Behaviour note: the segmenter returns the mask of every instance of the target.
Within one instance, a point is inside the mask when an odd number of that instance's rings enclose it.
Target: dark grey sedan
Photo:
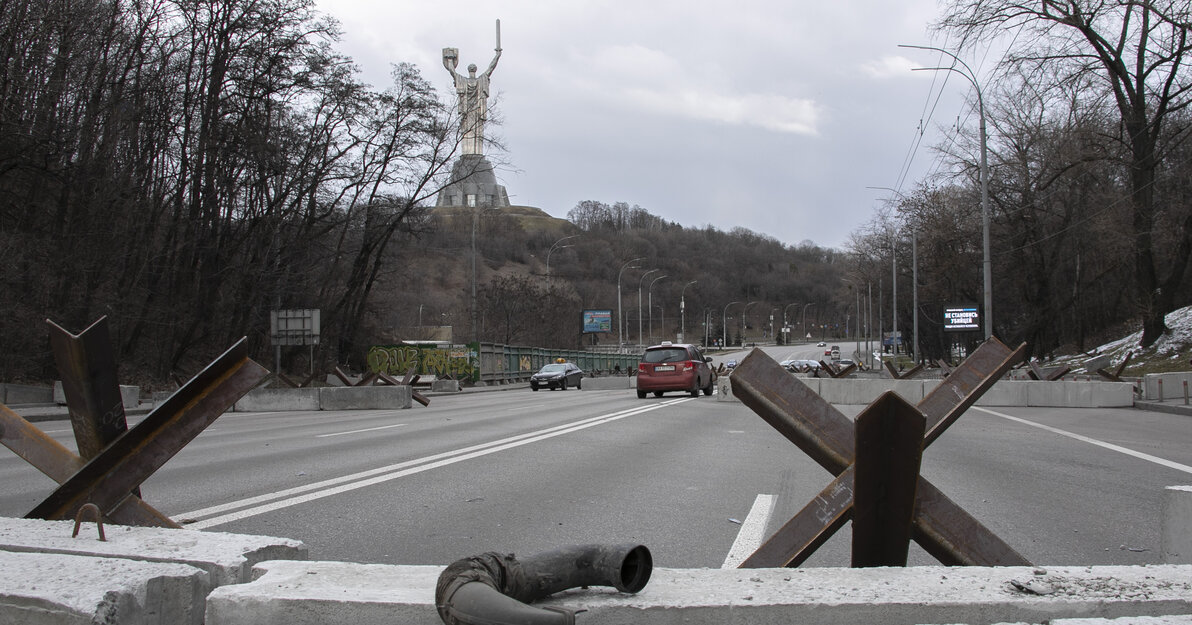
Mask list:
[[[545,366],[531,377],[530,384],[532,390],[537,391],[541,388],[545,387],[552,390],[556,389],[565,390],[569,387],[581,388],[583,372],[577,365],[569,363],[553,363]]]

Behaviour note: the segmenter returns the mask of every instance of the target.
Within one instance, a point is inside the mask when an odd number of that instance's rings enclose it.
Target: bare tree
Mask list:
[[[1166,330],[1163,318],[1174,306],[1192,251],[1192,212],[1186,206],[1160,205],[1157,189],[1167,182],[1158,177],[1164,161],[1188,137],[1188,126],[1182,114],[1192,100],[1184,56],[1192,49],[1192,5],[1186,2],[1075,0],[1064,1],[1018,2],[1011,0],[951,0],[939,28],[958,35],[962,47],[978,41],[995,39],[1009,31],[1018,31],[1004,63],[1028,76],[1075,84],[1092,78],[1110,95],[1121,124],[1119,137],[1128,155],[1124,164],[1129,182],[1135,297],[1143,325],[1143,347],[1153,344]],[[1156,218],[1161,211],[1180,212],[1179,237],[1171,249],[1160,250],[1155,244]]]

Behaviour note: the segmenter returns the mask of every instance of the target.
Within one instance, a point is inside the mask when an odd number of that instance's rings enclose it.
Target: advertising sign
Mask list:
[[[956,305],[945,307],[944,314],[944,331],[971,331],[980,329],[980,321],[978,307],[974,304]]]
[[[599,309],[601,310],[583,310],[583,333],[594,333],[611,332],[612,328],[612,317],[611,310]]]
[[[320,309],[294,309],[290,310],[271,310],[271,344],[276,346],[297,345],[318,345],[320,338]]]

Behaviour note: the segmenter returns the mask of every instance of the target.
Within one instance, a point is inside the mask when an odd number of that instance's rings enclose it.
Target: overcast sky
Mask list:
[[[630,203],[685,226],[745,227],[793,245],[808,240],[822,246],[840,247],[891,193],[866,187],[901,187],[905,191],[939,164],[932,149],[956,123],[971,120],[969,84],[953,73],[910,70],[942,64],[937,53],[897,48],[899,44],[937,45],[928,27],[939,17],[936,0],[837,0],[833,1],[741,0],[731,3],[700,0],[583,0],[531,1],[319,0],[319,8],[339,20],[345,35],[338,47],[357,61],[367,82],[384,89],[392,63],[411,62],[447,97],[454,97],[451,77],[441,65],[442,47],[459,48],[461,73],[472,62],[483,70],[494,56],[496,19],[501,19],[502,56],[493,75],[491,105],[503,123],[495,130],[506,146],[498,173],[514,204],[534,206],[561,218],[581,200]],[[921,124],[926,125],[921,145],[914,149]],[[980,58],[965,60],[981,73]]]

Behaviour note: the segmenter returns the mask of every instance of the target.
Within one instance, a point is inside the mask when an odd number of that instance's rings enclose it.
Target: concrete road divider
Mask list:
[[[205,600],[211,588],[207,573],[198,568],[182,564],[137,561],[128,559],[8,552],[0,551],[0,623],[28,625],[156,625],[160,624],[199,625],[204,624]]]
[[[1111,566],[1085,567],[962,567],[758,569],[655,569],[649,585],[636,595],[600,589],[578,589],[559,593],[534,604],[538,608],[561,607],[583,610],[585,622],[645,625],[747,623],[798,623],[802,625],[833,625],[859,623],[1057,623],[1055,619],[1133,617],[1192,613],[1192,566],[1165,565],[1145,567]],[[206,625],[309,625],[350,621],[355,625],[402,623],[433,625],[440,622],[434,606],[435,585],[441,566],[391,566],[325,562],[266,562],[256,567],[261,577],[248,584],[220,587],[209,595]]]
[[[78,539],[68,539],[73,523],[0,518],[0,623],[31,625],[89,624],[138,625],[152,623],[191,625],[440,624],[435,607],[435,584],[444,566],[410,566],[288,560],[257,561],[261,557],[304,558],[307,551],[296,541],[210,532],[108,526],[108,542],[98,542],[93,525],[85,524]],[[765,569],[692,569],[654,568],[649,584],[636,595],[595,588],[567,590],[533,605],[584,610],[583,622],[647,624],[798,623],[805,625],[834,625],[858,623],[1065,623],[1065,619],[1123,619],[1130,623],[1188,623],[1192,613],[1192,564],[1136,566],[833,568]]]
[[[617,376],[615,377],[585,377],[582,381],[582,390],[627,390],[632,388],[631,381],[633,379],[628,376]]]
[[[251,580],[252,566],[266,560],[307,560],[308,551],[301,541],[274,537],[168,529],[105,525],[105,541],[97,541],[97,529],[94,523],[83,522],[77,537],[72,537],[74,521],[51,521],[0,517],[0,552],[19,552],[89,556],[187,564],[208,572],[213,586],[243,583]]]

